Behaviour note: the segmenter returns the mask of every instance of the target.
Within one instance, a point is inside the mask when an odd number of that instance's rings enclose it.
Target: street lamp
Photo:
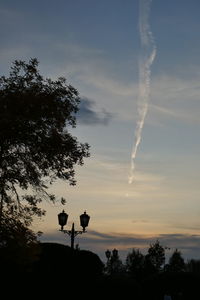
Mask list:
[[[109,250],[108,249],[105,253],[107,260],[109,261],[111,257],[111,251]]]
[[[80,226],[82,226],[82,231],[76,231],[74,227],[74,223],[72,223],[72,227],[71,230],[65,230],[63,229],[66,224],[67,224],[68,214],[65,213],[64,210],[62,212],[58,214],[58,220],[59,224],[61,227],[60,231],[64,232],[62,233],[67,233],[71,238],[71,249],[74,249],[74,241],[75,237],[79,234],[85,233],[86,232],[85,228],[88,226],[90,218],[90,216],[86,214],[86,210],[83,214],[80,215]]]

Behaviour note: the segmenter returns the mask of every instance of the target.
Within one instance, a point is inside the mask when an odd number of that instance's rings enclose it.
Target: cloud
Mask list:
[[[108,93],[122,97],[133,97],[135,94],[134,90],[135,86],[133,83],[123,83],[122,80],[112,78],[110,77],[115,76],[111,73],[110,75],[105,65],[105,71],[103,70],[98,70],[98,74],[95,69],[93,71],[93,67],[91,64],[91,68],[86,71],[88,72],[84,72],[84,74],[79,75],[79,78],[83,81],[90,85],[91,85],[100,90],[103,90]]]
[[[86,235],[80,237],[75,241],[80,242],[80,247],[84,249],[88,249],[96,253],[100,256],[102,260],[105,260],[105,253],[106,249],[111,249],[111,250],[115,248],[119,250],[120,258],[125,259],[127,255],[133,248],[141,250],[145,255],[148,249],[151,244],[158,240],[162,246],[171,248],[166,254],[167,258],[171,255],[176,248],[181,251],[185,259],[200,259],[199,249],[200,245],[200,235],[184,234],[161,234],[153,236],[147,235],[132,234],[118,233],[104,233],[96,231],[88,231]],[[65,243],[65,239],[64,235],[59,235],[54,232],[50,232],[41,237],[41,241],[50,242],[54,242]]]
[[[151,88],[151,101],[150,110],[149,114],[151,119],[161,120],[165,117],[171,119],[175,119],[183,122],[190,123],[199,123],[200,94],[199,81],[199,75],[194,73],[189,78],[183,78],[176,76],[171,76],[166,74],[159,77],[153,78]]]
[[[85,97],[84,96],[81,100],[79,107],[79,110],[77,114],[77,119],[79,123],[86,125],[108,125],[109,122],[112,118],[112,114],[103,109],[100,111],[96,111],[94,110],[95,102]]]

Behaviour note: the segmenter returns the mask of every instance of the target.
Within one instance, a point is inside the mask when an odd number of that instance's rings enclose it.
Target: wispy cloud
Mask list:
[[[152,83],[151,101],[150,110],[149,114],[152,114],[152,118],[156,118],[160,120],[160,117],[172,118],[177,119],[181,121],[193,123],[199,123],[200,117],[200,96],[199,75],[194,72],[193,76],[187,78],[183,78],[176,76],[171,76],[166,74],[159,77],[153,78]]]
[[[129,97],[134,95],[134,83],[124,83],[111,77],[111,74],[100,72],[95,72],[96,74],[93,73],[92,70],[88,70],[88,72],[81,75],[78,77],[83,81],[84,81],[88,84],[90,84],[99,89],[101,89],[109,93],[116,95],[125,97]]]
[[[29,43],[2,47],[0,51],[0,57],[2,61],[11,63],[14,59],[27,59],[39,55],[41,62],[40,68],[45,76],[56,78],[59,76],[64,76],[84,95],[86,100],[82,108],[84,112],[89,114],[94,107],[94,105],[90,99],[94,99],[105,109],[94,111],[97,113],[89,116],[93,116],[98,124],[106,124],[110,117],[110,113],[117,115],[118,119],[134,122],[137,120],[137,116],[136,109],[138,97],[138,78],[136,81],[138,71],[135,67],[134,78],[125,78],[127,62],[125,62],[121,69],[116,67],[113,61],[109,58],[104,50],[96,48],[92,48],[72,43],[55,43],[52,47],[52,51],[56,56],[56,60],[52,62],[52,56],[39,50],[38,45],[38,41],[45,47],[51,45],[51,36],[39,34],[32,37],[37,42],[35,47]],[[152,77],[150,106],[147,116],[147,123],[160,125],[165,121],[171,119],[175,119],[181,122],[199,123],[200,117],[200,98],[199,75],[195,70],[192,76],[183,78],[178,75],[172,76],[168,74]],[[89,119],[81,118],[82,123],[89,124]],[[2,64],[2,69],[4,68],[4,64]]]

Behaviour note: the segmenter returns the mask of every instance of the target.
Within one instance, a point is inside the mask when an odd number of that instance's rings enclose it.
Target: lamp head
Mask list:
[[[60,227],[61,225],[61,230],[63,230],[63,228],[67,223],[68,216],[64,211],[64,209],[62,212],[58,214],[58,220]]]
[[[80,224],[83,228],[83,232],[84,232],[86,227],[88,226],[90,218],[90,216],[86,214],[86,210],[81,216],[80,214]]]

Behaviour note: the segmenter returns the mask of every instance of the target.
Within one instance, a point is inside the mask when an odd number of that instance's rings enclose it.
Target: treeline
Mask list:
[[[118,250],[114,249],[111,251],[107,250],[105,253],[107,260],[106,267],[106,271],[109,275],[116,273],[125,272],[130,274],[138,279],[146,275],[151,274],[167,271],[174,272],[180,272],[188,270],[191,266],[191,261],[186,263],[183,257],[181,252],[177,248],[173,253],[166,264],[166,249],[170,249],[169,248],[162,246],[158,240],[152,244],[151,243],[146,255],[145,255],[138,249],[133,248],[131,252],[126,257],[125,263],[123,263],[119,256]]]
[[[166,248],[161,245],[158,240],[151,244],[145,255],[138,249],[133,248],[128,254],[124,262],[120,259],[120,255],[117,249],[109,250],[105,250],[106,260],[104,264],[98,255],[90,251],[81,250],[77,248],[73,250],[69,247],[64,245],[53,243],[40,243],[36,234],[27,227],[21,215],[10,207],[9,213],[5,212],[1,215],[0,232],[0,266],[1,274],[0,289],[2,293],[17,297],[23,297],[31,296],[37,298],[41,296],[45,297],[54,295],[62,297],[72,291],[75,298],[82,295],[83,291],[87,291],[87,298],[95,299],[98,298],[116,298],[141,300],[145,299],[160,300],[164,300],[165,295],[171,297],[172,300],[189,299],[193,300],[199,292],[200,270],[200,260],[193,260],[185,261],[181,252],[177,249],[174,251],[168,261],[166,261]]]
[[[74,297],[82,297],[85,292],[88,299],[105,298],[120,298],[124,299],[128,298],[138,300],[148,299],[157,300],[163,300],[165,296],[171,297],[172,300],[189,299],[198,299],[194,297],[197,295],[200,276],[200,261],[192,259],[186,262],[183,257],[180,251],[176,249],[166,264],[165,249],[158,241],[150,245],[146,255],[138,249],[133,248],[128,254],[124,262],[120,259],[119,251],[116,248],[111,251],[107,250],[105,253],[107,261],[104,263],[95,253],[77,248],[73,250],[69,247],[61,244],[53,243],[41,243],[32,238],[31,232],[25,233],[19,231],[15,233],[15,237],[9,236],[9,240],[4,238],[4,244],[0,243],[0,264],[3,277],[1,281],[1,291],[16,295],[22,296],[45,297],[54,295],[61,297],[65,296],[71,291]]]
[[[172,300],[185,299],[195,299],[199,289],[198,284],[200,277],[200,260],[192,259],[185,261],[181,252],[176,248],[166,263],[166,249],[170,248],[163,247],[158,240],[155,243],[151,244],[145,255],[138,249],[133,248],[131,252],[127,254],[124,264],[120,258],[118,250],[114,249],[112,251],[108,250],[105,253],[107,260],[104,271],[111,286],[115,285],[116,291],[119,290],[130,291],[134,287],[134,295],[133,299],[150,299],[154,300],[159,299],[168,299]]]

